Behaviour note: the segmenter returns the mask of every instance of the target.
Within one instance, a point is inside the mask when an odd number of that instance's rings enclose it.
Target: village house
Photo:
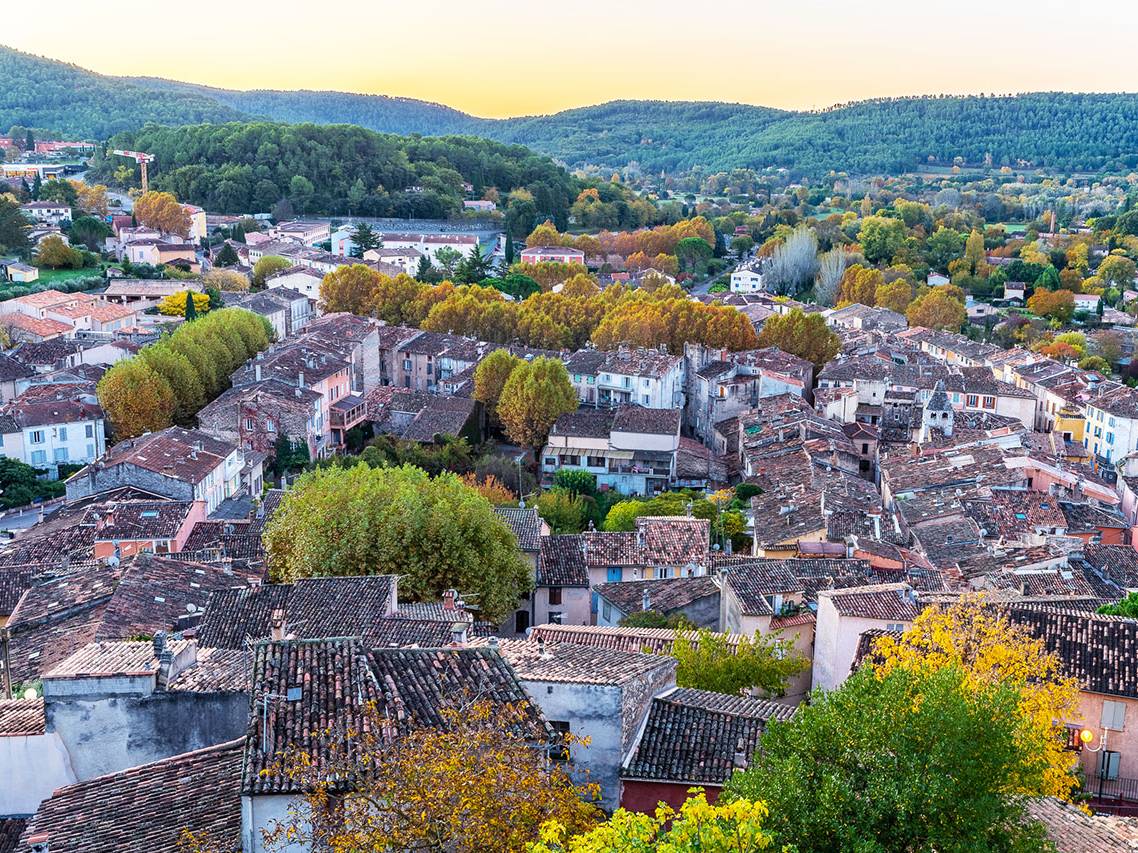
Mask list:
[[[403,233],[385,233],[380,235],[383,247],[387,249],[413,249],[429,260],[433,264],[437,263],[439,250],[452,249],[465,258],[479,245],[478,237],[470,234],[434,233],[421,234]]]
[[[662,578],[651,580],[634,580],[600,584],[593,589],[598,598],[598,611],[597,624],[601,626],[619,626],[622,620],[634,613],[652,611],[667,617],[681,617],[689,624],[718,631],[720,623],[720,588],[715,578],[708,576]]]
[[[317,391],[275,378],[268,378],[228,389],[198,412],[197,419],[201,430],[224,441],[238,445],[245,451],[273,454],[280,438],[303,443],[312,459],[316,459],[324,434],[317,428],[322,421],[322,397]]]
[[[764,277],[758,265],[752,265],[739,268],[730,274],[730,292],[740,294],[753,294],[765,291]]]
[[[281,270],[266,278],[265,285],[267,290],[284,289],[302,294],[309,300],[311,305],[315,306],[320,300],[320,287],[323,280],[324,273],[307,266],[300,264]]]
[[[124,486],[133,486],[173,500],[202,501],[211,514],[223,500],[239,494],[244,455],[239,445],[221,441],[203,432],[171,427],[156,433],[150,433],[116,444],[110,451],[69,478],[66,484],[68,501],[73,501]]]
[[[152,280],[119,278],[111,281],[102,296],[106,301],[125,305],[136,305],[140,311],[158,304],[165,297],[188,291],[201,294],[202,288],[200,281],[190,279],[182,280]]]
[[[104,412],[93,395],[70,396],[62,393],[57,398],[38,394],[18,397],[6,404],[0,412],[0,455],[48,472],[53,478],[57,477],[60,466],[92,463],[104,454],[106,445]]]
[[[1138,390],[1122,386],[1094,397],[1086,402],[1083,445],[1091,451],[1096,458],[1108,463],[1116,462],[1138,450]]]
[[[37,223],[46,223],[57,227],[71,220],[71,208],[65,203],[54,201],[32,201],[20,205],[20,211],[30,220]]]
[[[294,220],[280,223],[270,228],[268,234],[272,239],[288,241],[308,246],[312,246],[329,240],[331,236],[330,225],[326,222]]]
[[[572,263],[585,264],[585,254],[582,250],[570,247],[554,246],[538,246],[525,249],[520,253],[520,260],[524,263],[562,263],[567,264]]]
[[[542,478],[551,481],[556,472],[563,469],[584,470],[596,475],[598,487],[615,489],[625,494],[652,495],[669,488],[676,475],[676,454],[679,447],[680,413],[677,409],[654,409],[635,406],[623,406],[614,410],[581,410],[561,416],[553,426],[541,455]]]
[[[280,341],[300,333],[313,317],[313,303],[305,294],[280,285],[276,286],[270,285],[265,291],[238,296],[226,296],[226,307],[239,307],[264,317],[272,326],[276,339]]]

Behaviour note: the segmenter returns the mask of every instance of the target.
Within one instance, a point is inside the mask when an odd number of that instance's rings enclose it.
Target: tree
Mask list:
[[[1098,608],[1097,612],[1101,614],[1110,615],[1122,616],[1133,619],[1138,617],[1138,593],[1132,592],[1116,603],[1104,605]]]
[[[1042,769],[1033,748],[1044,746],[1034,740],[1024,742],[1014,691],[997,684],[971,691],[964,670],[956,666],[925,673],[901,668],[882,674],[864,666],[835,691],[816,691],[790,722],[770,721],[749,769],[729,779],[722,798],[765,802],[770,809],[769,829],[776,845],[790,845],[802,853],[833,851],[950,851],[980,850],[1025,853],[1049,849],[1042,826],[1027,819],[1022,794],[1039,795],[1045,790]]]
[[[1106,286],[1121,289],[1133,288],[1138,271],[1134,261],[1120,254],[1110,254],[1100,264],[1096,272],[1097,277],[1102,280]]]
[[[442,271],[445,279],[453,279],[457,265],[462,259],[461,253],[449,246],[445,246],[436,251],[434,261]]]
[[[713,255],[713,247],[705,239],[698,237],[684,237],[677,242],[674,249],[674,253],[680,265],[681,270],[694,273],[699,271],[703,266]]]
[[[6,509],[28,505],[37,499],[48,499],[62,496],[64,492],[63,484],[57,481],[38,479],[42,471],[10,457],[0,457],[0,507]]]
[[[65,243],[59,235],[50,235],[41,240],[35,255],[35,263],[40,266],[45,266],[54,269],[63,267],[74,268],[82,268],[84,259],[82,253]]]
[[[596,492],[596,475],[584,470],[565,468],[556,472],[553,479],[554,488],[561,489],[574,495],[593,496]]]
[[[1074,679],[1062,673],[1062,664],[1056,654],[1046,651],[1043,642],[987,606],[982,596],[964,596],[950,606],[927,607],[901,637],[884,636],[872,648],[872,663],[879,678],[901,670],[923,676],[940,671],[952,671],[962,678],[960,690],[973,698],[994,687],[1011,694],[1017,720],[1014,733],[1038,774],[1031,786],[1019,792],[1068,798],[1076,780],[1072,773],[1074,760],[1064,743],[1062,722],[1073,717],[1078,701],[1078,686]]]
[[[543,445],[554,423],[562,415],[576,410],[578,406],[577,395],[563,363],[555,358],[540,357],[517,365],[504,384],[497,407],[498,415],[510,439],[521,445],[538,449]]]
[[[128,359],[112,365],[100,380],[97,387],[99,402],[110,421],[115,439],[120,440],[136,437],[142,433],[159,431],[171,425],[176,406],[175,395],[167,381],[140,359]]]
[[[0,251],[6,252],[19,252],[27,247],[30,224],[28,220],[23,214],[18,203],[9,196],[0,194]]]
[[[959,330],[967,318],[963,302],[955,297],[953,293],[943,287],[936,287],[918,296],[909,306],[905,314],[910,326],[937,329]]]
[[[867,260],[873,263],[889,261],[903,244],[905,239],[905,229],[903,221],[879,216],[869,216],[863,219],[857,236],[862,252]]]
[[[292,262],[280,256],[266,255],[256,262],[253,268],[253,285],[257,288],[264,288],[267,280],[271,276],[292,266]]]
[[[315,194],[315,188],[312,182],[302,175],[294,175],[289,183],[288,199],[293,207],[302,214],[309,209]]]
[[[662,853],[758,853],[772,848],[772,836],[764,827],[769,811],[763,803],[736,798],[729,802],[722,799],[713,805],[709,804],[702,788],[690,788],[691,796],[682,804],[678,814],[669,806],[661,804],[652,815],[618,809],[609,820],[590,832],[567,838],[568,829],[553,822],[543,826],[540,843],[529,846],[529,853],[648,853],[653,850]]]
[[[700,628],[696,633],[684,632],[677,635],[669,654],[677,659],[676,681],[678,686],[736,695],[755,688],[771,696],[783,695],[788,679],[806,669],[810,663],[794,651],[791,642],[757,634],[752,638],[741,637],[736,648],[729,647],[726,635]]]
[[[530,569],[519,556],[514,536],[486,499],[463,484],[457,475],[447,472],[431,478],[421,469],[409,466],[375,468],[360,464],[347,468],[321,468],[303,475],[287,494],[265,529],[264,541],[272,578],[287,583],[305,577],[400,574],[400,589],[412,600],[437,600],[447,588],[458,589],[478,602],[481,618],[496,623],[513,611],[520,596],[527,594],[531,586]]]
[[[164,233],[176,234],[183,237],[188,236],[192,224],[190,216],[183,205],[179,203],[174,195],[168,192],[151,191],[139,197],[134,203],[133,214],[138,223]]]
[[[511,354],[508,350],[499,349],[492,352],[477,365],[474,375],[474,398],[485,405],[488,417],[493,421],[497,421],[497,406],[507,380],[512,372],[523,360]]]
[[[214,258],[214,265],[217,267],[228,267],[237,265],[240,259],[234,247],[228,242],[225,242],[217,253]]]
[[[780,294],[795,294],[809,285],[818,269],[817,254],[818,242],[814,229],[806,225],[799,225],[773,249],[765,271],[771,290]]]
[[[249,279],[246,275],[232,270],[220,269],[214,269],[204,275],[202,279],[203,290],[215,290],[228,293],[247,293],[251,285]]]
[[[491,256],[482,252],[481,245],[477,243],[471,248],[470,254],[459,262],[455,270],[455,280],[464,283],[479,283],[488,277],[492,270],[493,262]]]
[[[730,248],[740,260],[753,248],[755,244],[753,238],[748,235],[737,235],[730,241]]]
[[[91,184],[74,180],[70,182],[76,193],[76,198],[73,205],[83,212],[97,218],[105,217],[108,212],[107,187],[102,184]]]
[[[54,201],[69,207],[76,206],[78,195],[75,187],[71,182],[60,179],[54,179],[43,183],[40,189],[39,198],[46,201]]]
[[[140,351],[139,356],[143,363],[164,380],[170,388],[174,396],[175,402],[172,418],[175,423],[186,427],[193,426],[195,414],[204,406],[206,400],[205,389],[201,378],[191,362],[182,354],[171,348],[165,340],[153,345],[145,347]]]
[[[382,278],[381,274],[372,268],[359,263],[339,267],[325,275],[320,287],[321,304],[326,313],[347,312],[358,314],[367,314],[372,310],[374,303],[374,293]]]
[[[351,236],[351,240],[355,247],[353,254],[356,257],[362,257],[365,252],[372,249],[378,249],[383,245],[379,235],[373,230],[369,224],[361,221],[353,230]]]
[[[1027,309],[1034,314],[1052,319],[1062,324],[1068,322],[1074,314],[1074,295],[1070,291],[1062,290],[1049,291],[1045,290],[1039,290],[1028,299]]]
[[[817,303],[825,307],[832,307],[837,299],[841,281],[846,269],[850,262],[851,254],[844,246],[836,246],[818,257],[818,271],[815,277],[815,296]]]
[[[885,276],[881,270],[856,264],[847,268],[842,276],[840,286],[839,305],[860,304],[872,307],[875,303],[877,289],[885,285]]]
[[[952,229],[941,226],[926,240],[926,257],[930,266],[937,271],[944,273],[948,273],[950,263],[960,258],[964,251],[965,239],[964,235]]]
[[[100,219],[93,216],[80,216],[73,220],[67,232],[72,245],[83,245],[93,251],[101,249],[104,239],[112,234],[110,227]]]
[[[441,726],[411,726],[402,719],[385,717],[373,709],[353,731],[337,728],[319,757],[300,751],[286,757],[281,768],[297,789],[307,792],[297,812],[269,829],[269,845],[303,846],[307,849],[350,851],[416,850],[455,853],[514,853],[537,841],[542,824],[556,825],[559,831],[585,832],[603,817],[599,809],[588,801],[600,795],[597,784],[576,784],[565,767],[548,760],[543,726],[536,724],[526,705],[507,705],[480,698],[444,697]]]
[[[830,330],[821,314],[817,313],[806,314],[796,308],[786,314],[770,317],[764,324],[757,343],[758,347],[777,347],[783,351],[810,361],[819,369],[836,356],[841,346],[840,338]]]
[[[195,319],[199,313],[204,314],[209,311],[210,300],[208,295],[204,293],[198,293],[187,290],[175,293],[163,298],[158,305],[159,313],[168,316],[182,316],[188,319]],[[193,304],[192,310],[188,305]],[[188,297],[192,294],[192,300]]]
[[[913,286],[911,280],[903,277],[897,279],[892,282],[879,285],[875,292],[875,301],[877,306],[891,310],[904,315],[913,298]]]
[[[568,534],[579,533],[585,529],[589,517],[587,504],[582,496],[562,489],[552,489],[541,494],[538,499],[537,508],[539,516],[548,523],[553,534]]]

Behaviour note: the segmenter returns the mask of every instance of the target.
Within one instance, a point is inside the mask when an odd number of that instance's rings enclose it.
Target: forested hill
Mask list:
[[[471,183],[476,198],[487,188],[528,191],[500,200],[508,215],[523,218],[527,230],[546,216],[565,226],[569,209],[580,189],[579,182],[553,161],[526,148],[470,137],[425,137],[382,134],[352,125],[287,124],[260,121],[173,127],[152,125],[113,137],[113,146],[146,151],[157,156],[150,173],[153,187],[174,192],[178,198],[220,212],[270,211],[285,198],[295,214],[315,213],[424,218],[443,218],[461,213],[466,183]],[[95,155],[91,177],[108,181],[122,160]]]
[[[468,134],[527,146],[573,166],[589,164],[618,168],[637,161],[645,171],[781,166],[817,175],[833,169],[857,174],[892,173],[918,168],[930,162],[950,165],[956,156],[977,164],[990,154],[994,165],[1016,165],[1019,160],[1059,170],[1130,170],[1138,167],[1138,95],[1042,93],[1003,97],[920,97],[860,102],[817,112],[792,112],[745,105],[704,102],[620,101],[548,115],[497,120],[477,118],[445,106],[411,99],[332,92],[232,91],[164,80],[106,77],[72,66],[0,47],[0,133],[14,123],[66,134],[104,138],[117,130],[135,129],[146,123],[187,124],[255,117],[292,123],[355,124],[382,132],[431,135]]]

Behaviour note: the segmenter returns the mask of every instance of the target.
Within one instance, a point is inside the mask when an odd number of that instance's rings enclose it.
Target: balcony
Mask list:
[[[334,403],[330,409],[330,425],[332,429],[345,431],[359,424],[365,419],[367,411],[366,401],[362,397],[355,395],[350,395]]]

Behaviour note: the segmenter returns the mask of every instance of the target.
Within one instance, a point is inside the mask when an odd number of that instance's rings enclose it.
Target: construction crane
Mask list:
[[[141,173],[141,183],[143,195],[148,192],[148,165],[156,160],[155,156],[147,153],[125,150],[113,150],[112,154],[125,157],[132,159],[139,164]]]

